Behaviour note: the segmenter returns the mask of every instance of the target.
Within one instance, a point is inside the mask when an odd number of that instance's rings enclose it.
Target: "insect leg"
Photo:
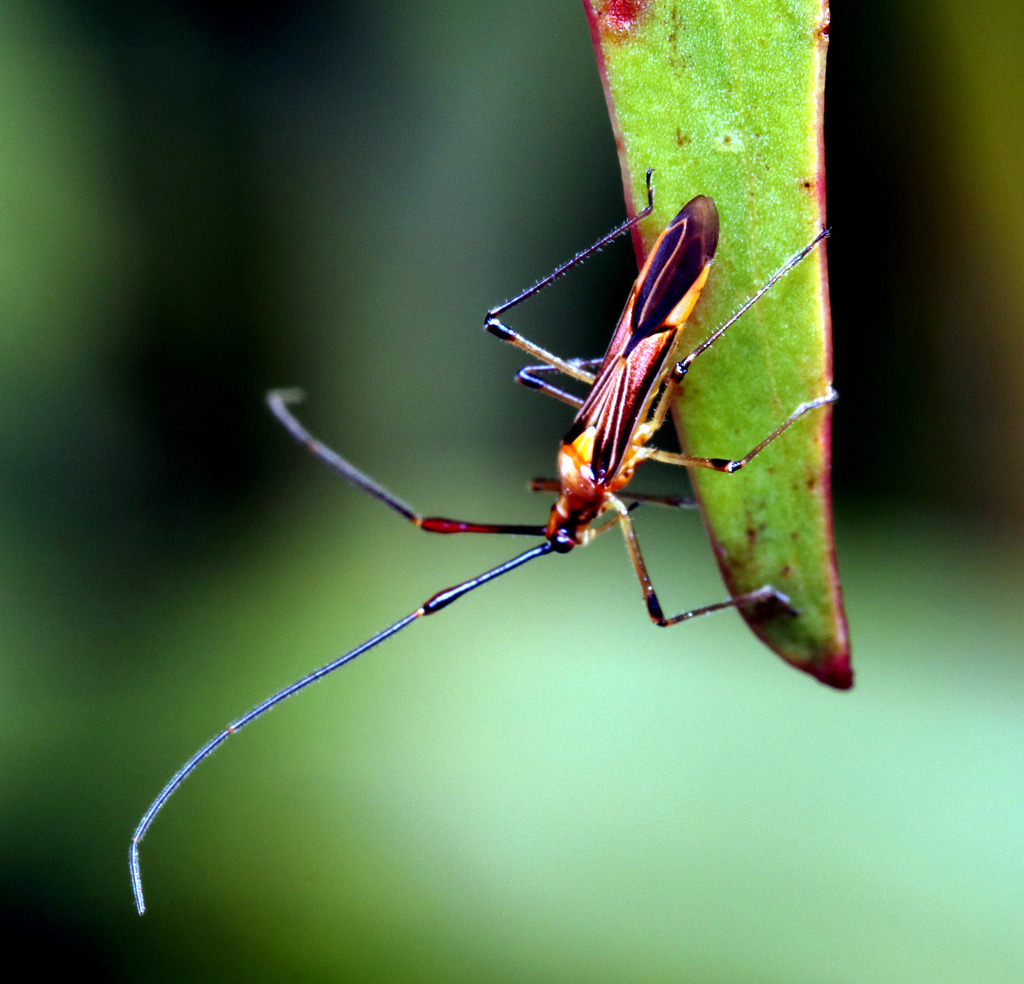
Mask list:
[[[423,517],[402,500],[358,469],[312,435],[296,418],[288,407],[302,399],[302,392],[293,390],[271,390],[267,395],[267,403],[274,415],[297,441],[332,468],[353,485],[384,504],[416,526],[428,532],[451,534],[456,533],[493,533],[543,536],[546,528],[542,525],[495,524],[474,523],[440,517]]]
[[[754,295],[747,299],[741,307],[706,339],[683,359],[679,361],[667,375],[664,386],[653,413],[645,426],[649,434],[656,432],[662,425],[668,412],[674,403],[676,393],[689,369],[698,356],[708,349],[759,299],[777,282],[788,273],[813,250],[818,243],[829,236],[829,230],[823,228],[809,243],[785,262]]]
[[[697,357],[709,348],[755,303],[783,277],[802,261],[818,244],[830,235],[829,229],[823,227],[810,242],[786,261],[768,280],[760,289],[743,303],[738,310],[678,364],[673,372],[672,377],[678,376],[675,385],[681,380]]]
[[[694,496],[662,495],[656,495],[627,492],[620,492],[616,495],[622,500],[638,504],[645,503],[660,505],[672,508],[696,508],[698,504]],[[530,481],[528,489],[532,492],[557,493],[561,491],[561,486],[558,479],[537,478]]]
[[[738,608],[750,605],[762,606],[764,618],[785,614],[793,615],[798,614],[784,594],[767,585],[755,591],[733,597],[727,600],[687,611],[671,617],[666,617],[652,583],[629,515],[629,509],[616,500],[612,500],[618,510],[618,519],[635,572],[639,581],[649,616],[656,625],[666,627],[692,618],[728,608]]]
[[[500,325],[497,316],[535,294],[549,285],[609,243],[631,229],[653,210],[654,200],[654,189],[652,183],[653,168],[646,171],[646,180],[648,203],[646,207],[592,245],[561,265],[554,271],[515,297],[488,311],[485,320],[485,330],[491,330],[491,322]]]
[[[654,194],[652,179],[653,169],[648,169],[646,176],[648,203],[646,207],[595,243],[561,265],[554,271],[510,300],[488,311],[485,317],[484,329],[499,338],[525,351],[528,355],[556,368],[567,375],[589,384],[593,381],[593,377],[581,371],[578,363],[563,359],[534,344],[518,333],[501,322],[498,316],[545,288],[609,243],[631,229],[653,210]]]
[[[825,395],[800,404],[788,418],[746,454],[738,459],[710,458],[692,456],[684,453],[677,453],[645,448],[641,453],[644,458],[670,464],[692,467],[701,467],[732,474],[746,465],[760,452],[777,438],[796,421],[807,413],[822,406],[835,402],[838,397],[837,392],[830,387]]]
[[[696,498],[692,496],[654,495],[638,493],[620,492],[619,497],[628,502],[645,503],[666,506],[672,508],[697,508],[698,504]]]
[[[561,371],[559,367],[552,365],[537,365],[525,367],[519,370],[516,376],[516,381],[528,388],[534,389],[579,409],[584,399],[555,386],[540,377],[543,374]],[[588,369],[599,366],[603,360],[598,358],[586,360],[574,360],[572,364],[581,369]],[[594,378],[593,374],[587,373],[588,379],[582,380],[592,385]]]
[[[541,360],[553,369],[588,385],[593,384],[594,376],[583,369],[578,361],[564,359],[537,345],[496,319],[491,319],[489,315],[484,327],[486,330],[500,339],[508,342],[523,351],[531,358]],[[531,384],[520,379],[526,386]]]

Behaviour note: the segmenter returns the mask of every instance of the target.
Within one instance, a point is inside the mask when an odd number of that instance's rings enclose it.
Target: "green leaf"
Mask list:
[[[824,170],[821,120],[829,12],[822,0],[693,0],[685,5],[668,1],[584,0],[619,149],[628,205],[634,212],[645,203],[645,169],[655,168],[656,203],[635,241],[640,258],[681,205],[699,192],[713,196],[720,212],[721,235],[712,274],[682,343],[689,351],[754,294],[785,261],[815,237],[824,219]],[[831,406],[803,417],[743,470],[731,476],[696,468],[692,476],[715,555],[730,591],[735,595],[769,584],[788,594],[800,614],[759,620],[756,611],[742,612],[755,633],[784,660],[841,690],[851,686],[848,638],[833,547],[829,470]],[[695,455],[738,459],[803,403],[826,392],[831,380],[827,270],[823,244],[781,281],[692,366],[677,408],[682,446]]]

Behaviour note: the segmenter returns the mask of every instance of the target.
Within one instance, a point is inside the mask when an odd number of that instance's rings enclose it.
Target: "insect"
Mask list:
[[[302,395],[292,389],[268,393],[269,408],[294,438],[353,485],[377,499],[423,531],[445,534],[468,533],[513,534],[539,537],[538,544],[486,572],[441,591],[372,638],[266,699],[205,744],[175,773],[145,813],[133,834],[130,852],[131,879],[138,911],[145,912],[138,847],[161,808],[198,764],[236,732],[274,706],[376,646],[424,616],[434,614],[470,592],[544,555],[567,553],[613,527],[620,527],[652,622],[665,627],[724,608],[755,606],[766,615],[796,614],[786,597],[768,584],[752,592],[671,616],[665,616],[645,565],[629,512],[643,500],[679,505],[686,501],[625,493],[637,467],[648,460],[731,473],[740,470],[803,415],[836,399],[834,389],[799,406],[762,441],[739,459],[709,458],[655,449],[649,443],[664,422],[678,388],[695,360],[726,332],[746,310],[829,234],[825,229],[791,258],[732,317],[678,362],[674,356],[680,333],[706,282],[717,245],[720,221],[712,198],[698,195],[683,207],[655,243],[634,285],[603,359],[586,361],[564,360],[527,340],[500,321],[500,315],[556,280],[612,240],[631,229],[653,210],[654,195],[650,170],[647,174],[648,204],[642,211],[525,291],[487,313],[484,329],[541,362],[520,370],[517,380],[577,409],[576,416],[558,448],[558,479],[533,481],[532,489],[557,494],[544,526],[479,523],[421,515],[310,434],[289,409]],[[545,377],[557,371],[590,387],[584,399],[559,388]]]

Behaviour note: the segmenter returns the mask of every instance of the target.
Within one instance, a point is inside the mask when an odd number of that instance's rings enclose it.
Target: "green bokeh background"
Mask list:
[[[0,400],[0,687],[0,924],[12,967],[24,955],[40,976],[93,973],[107,981],[952,982],[1016,982],[1024,978],[1024,491],[1024,180],[1024,9],[1010,1],[835,5],[827,127],[837,388],[835,452],[838,545],[859,681],[851,694],[834,694],[781,664],[730,615],[660,633],[648,624],[621,545],[611,536],[567,558],[544,560],[417,627],[260,722],[203,766],[159,819],[142,851],[150,911],[139,921],[127,885],[127,839],[146,803],[199,742],[271,691],[372,634],[438,589],[506,558],[516,547],[498,538],[429,538],[357,495],[293,447],[261,406],[268,386],[302,384],[310,394],[303,419],[367,470],[428,513],[539,523],[547,507],[524,490],[530,476],[549,473],[567,410],[510,384],[518,355],[479,331],[483,313],[611,226],[624,212],[615,155],[583,14],[576,3],[291,3],[250,12],[200,3],[0,3]],[[599,355],[635,268],[628,247],[610,251],[514,318],[528,335],[566,355]],[[636,521],[667,606],[678,610],[722,595],[697,519],[648,509]],[[679,476],[651,470],[644,487],[671,490]]]

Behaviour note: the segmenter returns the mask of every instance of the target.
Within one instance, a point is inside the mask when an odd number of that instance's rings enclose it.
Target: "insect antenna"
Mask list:
[[[231,736],[248,724],[288,698],[374,648],[421,617],[436,613],[469,592],[534,559],[556,550],[556,545],[546,540],[527,551],[479,575],[436,593],[422,605],[365,642],[271,696],[250,710],[201,747],[170,779],[146,811],[133,833],[130,851],[130,867],[132,886],[137,908],[140,915],[146,911],[140,871],[139,846],[156,817],[168,800],[197,766]]]

